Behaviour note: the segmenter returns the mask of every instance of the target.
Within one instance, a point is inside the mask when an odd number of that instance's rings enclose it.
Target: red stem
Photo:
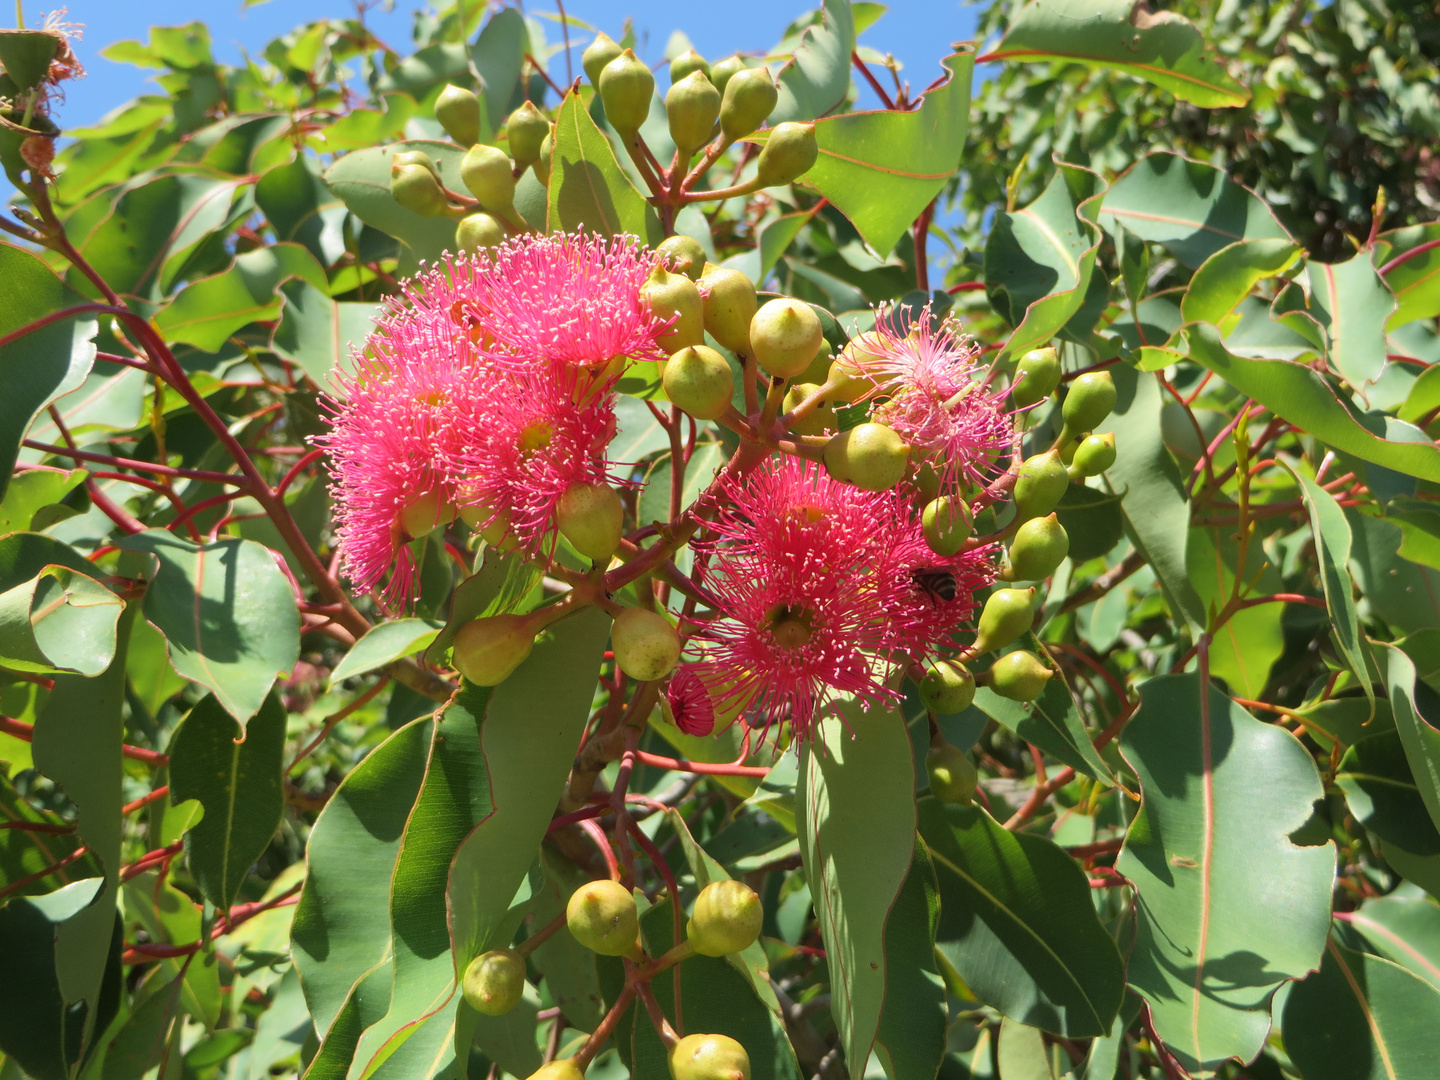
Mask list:
[[[157,767],[167,765],[169,761],[168,755],[122,743],[122,755]],[[8,734],[27,742],[33,741],[33,725],[10,717],[0,716],[0,733]]]

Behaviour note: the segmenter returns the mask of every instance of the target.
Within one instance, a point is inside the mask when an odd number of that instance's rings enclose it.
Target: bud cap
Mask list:
[[[973,531],[973,520],[970,507],[963,498],[952,496],[940,496],[927,503],[922,512],[922,531],[927,544],[932,551],[944,557],[954,556],[960,552]]]
[[[1048,347],[1029,351],[1024,354],[1017,363],[1015,376],[1010,389],[1011,402],[1018,408],[1024,408],[1037,403],[1050,395],[1059,383],[1062,368],[1055,348]]]
[[[832,476],[867,491],[885,491],[895,486],[902,479],[909,464],[910,446],[893,429],[877,423],[867,422],[833,436],[824,449],[824,463]]]
[[[778,102],[778,92],[768,68],[763,67],[740,70],[734,73],[725,83],[720,116],[721,128],[727,138],[733,141],[755,131],[769,116]]]
[[[969,805],[972,801],[978,782],[978,774],[968,755],[957,747],[948,743],[942,743],[928,750],[925,762],[931,794],[942,802]]]
[[[507,614],[477,619],[462,626],[455,635],[453,642],[452,662],[461,675],[476,685],[493,686],[500,684],[529,656],[533,648],[534,636],[523,616]]]
[[[665,98],[667,117],[671,137],[683,155],[690,155],[710,141],[720,112],[721,96],[703,72],[696,70],[672,85]]]
[[[560,532],[579,553],[597,563],[607,563],[619,547],[622,532],[624,505],[618,493],[608,485],[576,482],[570,485],[562,495],[557,506],[556,521]]]
[[[641,289],[641,297],[656,317],[673,319],[669,328],[657,336],[656,343],[669,354],[689,346],[697,346],[704,343],[703,301],[696,283],[683,274],[671,273],[662,266],[657,265]]]
[[[1022,464],[1014,489],[1014,498],[1017,514],[1023,519],[1049,514],[1059,502],[1069,485],[1069,478],[1059,452],[1053,449],[1026,459]]]
[[[485,210],[502,213],[508,212],[513,204],[515,185],[510,158],[500,149],[486,145],[476,145],[471,147],[462,160],[460,168],[462,181]]]
[[[769,301],[758,309],[750,324],[749,335],[750,345],[759,366],[776,378],[789,378],[805,372],[824,344],[823,328],[820,319],[810,305],[800,300],[781,298]]]
[[[962,712],[969,707],[973,700],[975,691],[975,679],[966,666],[957,660],[942,659],[935,662],[924,675],[920,684],[921,697],[928,709],[939,714],[949,715]]]
[[[592,86],[598,86],[601,73],[606,66],[621,55],[623,50],[614,40],[602,32],[592,42],[582,53],[582,66]]]
[[[672,272],[682,274],[694,281],[698,281],[707,265],[707,255],[700,243],[692,237],[678,233],[665,240],[656,247],[656,253],[664,258]]]
[[[813,123],[784,122],[773,128],[757,160],[757,176],[763,186],[777,186],[791,183],[809,170],[818,159],[818,146]]]
[[[744,272],[737,269],[711,266],[703,272],[698,282],[702,298],[703,327],[717,342],[737,355],[750,356],[750,327],[759,307],[755,285]]]
[[[509,154],[519,166],[530,165],[539,158],[544,141],[550,130],[550,125],[543,112],[527,100],[511,113],[506,122],[506,141]]]
[[[987,600],[977,623],[977,636],[974,646],[977,653],[1005,647],[1031,629],[1034,621],[1033,603],[1035,595],[1035,588],[1021,589],[1002,588],[995,590]]]
[[[1010,546],[1008,580],[1039,581],[1049,577],[1068,555],[1069,536],[1053,512],[1049,516],[1028,520],[1017,531]]]
[[[1070,384],[1062,408],[1065,430],[1072,435],[1093,430],[1109,416],[1117,402],[1117,393],[1110,371],[1101,370],[1088,372],[1078,376]]]
[[[435,118],[456,143],[466,147],[474,145],[479,139],[481,116],[479,99],[473,91],[448,83],[436,99],[434,110]]]
[[[714,420],[725,414],[731,403],[734,392],[734,377],[728,362],[718,352],[703,345],[678,350],[664,365],[662,384],[669,400],[691,416],[701,420]]]
[[[618,132],[632,133],[638,130],[648,118],[654,91],[654,78],[648,67],[638,59],[632,50],[627,49],[606,65],[600,74],[598,88],[609,124]]]

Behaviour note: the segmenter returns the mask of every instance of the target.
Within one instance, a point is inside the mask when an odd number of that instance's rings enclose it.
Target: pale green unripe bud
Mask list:
[[[525,983],[525,961],[517,954],[509,949],[491,951],[476,956],[467,967],[463,977],[462,990],[466,1002],[476,1011],[486,1015],[497,1016],[510,1012],[522,999]]]
[[[632,133],[638,130],[648,118],[654,91],[654,78],[648,67],[636,57],[633,50],[627,49],[618,57],[606,65],[599,78],[598,88],[608,121],[617,132]]]
[[[1117,456],[1114,433],[1090,434],[1082,439],[1073,452],[1069,474],[1073,480],[1101,474],[1114,465]]]
[[[973,532],[973,519],[970,507],[962,498],[951,496],[940,496],[927,503],[922,512],[922,531],[928,547],[938,555],[949,557],[959,553]]]
[[[442,216],[450,210],[450,204],[439,181],[432,162],[422,151],[396,153],[392,159],[390,186],[392,195],[400,206],[415,213],[428,217]]]
[[[556,522],[560,532],[579,553],[598,563],[607,563],[619,547],[622,533],[624,507],[620,496],[608,485],[577,482],[571,484],[562,495],[556,510]]]
[[[759,307],[755,285],[744,272],[736,269],[712,266],[704,270],[698,282],[702,298],[703,327],[724,347],[741,356],[751,355],[750,327]]]
[[[675,668],[679,661],[681,646],[678,632],[663,615],[643,608],[626,608],[615,618],[611,631],[611,642],[617,666],[629,676],[638,681],[651,681],[663,677]]]
[[[533,648],[534,634],[524,616],[506,614],[477,619],[461,627],[453,640],[453,664],[463,677],[476,685],[491,686],[500,684],[529,656]]]
[[[791,429],[794,433],[802,435],[824,435],[834,433],[839,425],[833,406],[828,403],[823,402],[808,414],[793,424]],[[782,405],[782,412],[788,413],[819,392],[821,388],[819,384],[811,383],[795,383],[788,386]]]
[[[1072,436],[1092,430],[1108,417],[1117,403],[1117,393],[1110,371],[1091,371],[1076,377],[1069,386],[1062,408],[1065,432]]]
[[[1033,653],[1023,650],[1017,650],[1002,657],[993,664],[988,674],[991,688],[996,694],[1007,699],[1022,702],[1032,701],[1043,693],[1046,685],[1054,673]]]
[[[943,802],[969,805],[972,801],[978,782],[978,773],[967,754],[952,744],[943,743],[928,750],[925,762],[931,795]]]
[[[973,700],[975,689],[974,677],[965,665],[956,660],[942,659],[934,662],[924,675],[920,683],[920,691],[922,699],[929,710],[942,714],[957,714],[967,709]]]
[[[1021,589],[997,589],[987,600],[977,623],[977,635],[974,645],[975,652],[983,652],[1001,648],[1013,642],[1031,629],[1034,621],[1035,588]]]
[[[456,240],[457,248],[461,251],[474,254],[483,249],[493,248],[504,242],[508,234],[503,224],[488,213],[477,212],[462,219],[457,225]]]
[[[511,160],[503,151],[489,145],[476,145],[471,147],[462,160],[460,168],[462,182],[485,210],[501,213],[508,213],[513,205],[515,186]]]
[[[697,897],[687,930],[687,937],[698,954],[715,957],[743,951],[758,939],[763,921],[763,909],[758,895],[741,881],[723,880],[708,884]]]
[[[784,122],[773,128],[757,160],[757,175],[763,186],[777,186],[791,183],[809,170],[818,159],[818,146],[813,123]]]
[[[737,73],[747,69],[744,60],[737,54],[732,54],[731,56],[716,62],[708,73],[712,83],[723,95],[731,78]]]
[[[434,109],[435,118],[446,132],[461,146],[473,146],[479,139],[481,118],[479,98],[470,90],[448,83],[438,96]]]
[[[1059,452],[1053,449],[1026,459],[1022,464],[1014,489],[1014,499],[1017,513],[1021,520],[1049,514],[1059,502],[1069,485],[1069,478]]]
[[[567,903],[566,918],[568,929],[580,944],[601,955],[614,956],[633,955],[638,952],[638,912],[632,893],[618,882],[603,879],[586,883],[574,892]]]
[[[509,155],[520,168],[532,164],[539,159],[544,141],[550,130],[550,124],[543,112],[527,100],[510,114],[506,122],[506,138]]]
[[[536,177],[542,185],[548,185],[554,146],[554,126],[552,122],[541,144],[539,156],[532,166]]]
[[[690,155],[710,141],[720,112],[721,96],[703,72],[697,70],[672,85],[665,98],[668,125],[672,138],[684,157]]]
[[[664,365],[662,384],[669,400],[692,417],[703,420],[715,420],[725,414],[731,403],[734,391],[733,373],[726,359],[708,346],[698,345],[679,350]]]
[[[1010,388],[1011,403],[1018,408],[1023,408],[1037,403],[1050,395],[1058,384],[1061,376],[1061,367],[1057,352],[1054,348],[1047,347],[1026,352],[1017,363],[1015,377]]]
[[[767,67],[738,70],[727,81],[724,88],[720,118],[722,132],[732,141],[754,132],[769,116],[778,102],[778,91]]]
[[[909,464],[910,446],[892,429],[880,424],[868,422],[833,436],[824,449],[824,464],[833,477],[869,491],[883,491],[892,488],[902,479]]]
[[[707,264],[707,257],[703,248],[697,240],[684,234],[677,234],[666,239],[656,247],[656,253],[660,255],[672,272],[682,274],[694,281],[698,281]]]
[[[575,1062],[573,1058],[567,1058],[554,1061],[544,1065],[529,1076],[526,1080],[584,1080],[584,1072]]]
[[[698,72],[704,75],[708,82],[711,73],[710,64],[692,47],[671,60],[669,71],[672,85],[679,83],[692,74]]]
[[[770,301],[760,307],[750,322],[749,339],[755,360],[763,370],[777,378],[788,378],[805,372],[824,344],[823,329],[819,318],[807,302],[783,298]]]
[[[672,1080],[750,1080],[750,1062],[744,1047],[737,1041],[727,1036],[716,1034],[692,1034],[680,1039],[669,1052],[668,1059]]]
[[[656,316],[674,320],[668,329],[656,337],[659,347],[671,354],[687,347],[701,345],[704,341],[703,301],[696,283],[682,274],[671,273],[662,265],[657,265],[641,289],[641,298]]]
[[[414,538],[422,537],[451,523],[456,515],[456,507],[436,492],[431,492],[416,497],[401,511],[400,524],[407,537]]]
[[[1068,535],[1055,514],[1039,517],[1026,521],[1016,532],[1009,549],[1007,572],[1002,575],[1006,580],[1025,581],[1038,581],[1047,578],[1060,564],[1068,554],[1069,546]]]
[[[865,373],[866,365],[878,359],[872,350],[879,345],[879,335],[873,331],[866,331],[851,339],[832,362],[829,369],[828,381],[831,386],[831,396],[833,400],[852,403],[875,390],[876,386],[872,378]]]
[[[603,69],[622,54],[622,48],[602,31],[582,53],[582,66],[592,86],[598,87]]]

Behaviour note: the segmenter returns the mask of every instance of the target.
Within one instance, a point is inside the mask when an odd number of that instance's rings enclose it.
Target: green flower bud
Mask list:
[[[681,1039],[669,1050],[668,1059],[672,1080],[750,1080],[750,1062],[744,1047],[737,1041],[725,1035],[713,1034],[692,1034]]]
[[[503,150],[487,145],[476,145],[471,147],[462,160],[460,168],[462,182],[485,210],[502,213],[509,212],[513,204],[515,185],[512,162]]]
[[[1060,564],[1068,554],[1069,546],[1068,534],[1052,512],[1049,516],[1034,518],[1021,525],[1011,542],[1006,580],[1037,581],[1047,578]]]
[[[988,672],[991,689],[1000,696],[1014,701],[1027,702],[1038,698],[1044,691],[1046,685],[1054,673],[1033,652],[1018,650],[1007,654],[996,661]]]
[[[951,496],[941,496],[927,503],[922,512],[922,531],[928,546],[938,555],[948,557],[958,554],[973,532],[973,520],[970,507],[963,498]]]
[[[472,530],[477,530],[480,537],[484,542],[502,552],[508,552],[515,548],[514,536],[511,532],[511,517],[509,511],[502,509],[497,511],[478,502],[460,506],[459,516]]]
[[[512,1010],[522,998],[525,985],[525,962],[516,952],[506,949],[487,952],[475,957],[466,968],[462,983],[462,992],[467,1003],[478,1012],[492,1016],[502,1015]]]
[[[510,114],[506,122],[506,136],[508,153],[518,166],[523,167],[538,161],[544,141],[550,130],[550,125],[543,112],[532,103],[527,100]]]
[[[691,155],[711,140],[720,109],[721,96],[703,72],[697,70],[672,85],[665,98],[666,110],[670,133],[683,157]]]
[[[687,347],[704,344],[703,302],[696,283],[682,274],[671,273],[661,265],[657,265],[641,289],[641,298],[655,315],[662,318],[675,318],[668,330],[657,336],[657,344],[670,354]]]
[[[571,484],[562,495],[556,508],[556,522],[560,532],[580,554],[598,563],[607,563],[618,548],[622,533],[624,506],[620,496],[608,485],[577,482]]]
[[[532,166],[536,177],[542,185],[548,185],[554,146],[554,125],[550,124],[547,132],[541,144],[539,156]]]
[[[709,73],[712,83],[723,95],[731,78],[737,73],[747,69],[744,60],[738,53],[714,63]]]
[[[822,402],[807,415],[794,423],[791,429],[794,433],[802,435],[820,435],[831,434],[836,431],[838,423],[833,406],[828,403]],[[788,413],[820,391],[820,385],[815,383],[793,383],[787,388],[781,409],[782,413]]]
[[[788,378],[805,372],[824,344],[822,325],[818,316],[807,303],[795,299],[783,298],[770,301],[760,307],[751,321],[749,329],[750,347],[760,367],[769,374],[778,378]]]
[[[481,122],[480,103],[477,95],[470,90],[448,83],[437,98],[434,108],[435,118],[450,137],[461,146],[471,146],[478,142]]]
[[[921,461],[911,477],[911,482],[915,487],[917,495],[917,504],[923,506],[933,501],[939,497],[941,485],[941,478],[929,461]]]
[[[782,122],[772,129],[769,137],[762,149],[757,162],[757,175],[763,186],[777,186],[791,183],[809,170],[818,159],[818,147],[813,123]]]
[[[725,414],[731,403],[734,391],[734,379],[729,363],[718,352],[704,345],[686,347],[673,354],[665,364],[662,375],[662,384],[669,400],[689,415],[701,420],[714,420]]]
[[[978,782],[978,774],[968,755],[957,747],[948,743],[941,743],[928,751],[925,761],[931,795],[943,802],[969,805],[972,801]]]
[[[461,251],[469,253],[477,253],[481,250],[495,247],[504,242],[508,234],[503,224],[488,213],[477,212],[462,219],[457,226],[456,237],[457,248]]]
[[[423,537],[435,530],[451,523],[456,515],[455,506],[435,492],[431,492],[419,496],[405,506],[400,515],[400,524],[406,535],[411,538]]]
[[[1017,513],[1023,520],[1050,513],[1062,498],[1069,484],[1069,479],[1058,450],[1051,450],[1026,459],[1022,464],[1014,489],[1014,500]]]
[[[390,187],[392,195],[401,207],[426,217],[444,216],[450,209],[450,205],[431,165],[402,161],[402,158],[422,157],[429,161],[423,153],[416,152],[408,154],[396,154],[391,166]]]
[[[883,491],[893,487],[902,479],[909,464],[910,447],[895,431],[881,424],[867,422],[833,436],[824,449],[824,464],[833,477],[869,491]]]
[[[608,121],[617,132],[633,133],[640,128],[648,117],[654,92],[654,78],[648,67],[636,57],[633,51],[628,49],[604,67],[600,75],[598,87]]]
[[[1111,433],[1089,435],[1082,439],[1073,452],[1070,471],[1071,478],[1076,479],[1098,475],[1109,469],[1116,461],[1115,435]]]
[[[973,700],[975,689],[974,677],[965,665],[955,660],[941,659],[933,663],[920,682],[921,697],[928,709],[940,714],[957,714],[967,709]]]
[[[453,664],[463,677],[478,686],[492,686],[500,684],[531,654],[535,636],[524,616],[508,614],[476,619],[461,627],[453,639]]]
[[[758,895],[742,882],[734,880],[720,880],[707,885],[697,897],[687,930],[687,937],[699,955],[718,957],[743,951],[758,939],[763,921],[763,909]]]
[[[692,47],[671,60],[669,71],[672,85],[679,83],[695,72],[699,72],[709,81],[711,73],[710,64]]]
[[[1117,401],[1117,394],[1111,374],[1107,370],[1088,372],[1077,377],[1070,384],[1062,408],[1065,432],[1073,436],[1082,432],[1091,431],[1109,416]]]
[[[853,403],[876,389],[873,379],[864,373],[864,365],[878,359],[872,351],[879,344],[879,335],[873,331],[866,331],[850,340],[831,364],[828,376],[833,400]]]
[[[726,137],[732,141],[754,132],[769,116],[778,102],[778,91],[767,67],[749,68],[735,72],[725,84],[720,115],[720,125]]]
[[[977,635],[974,645],[976,653],[1000,649],[1013,642],[1031,629],[1034,621],[1035,588],[1021,589],[1002,588],[995,591],[987,600],[977,623]]]
[[[706,265],[706,253],[698,241],[687,235],[677,234],[668,238],[656,247],[656,251],[665,261],[673,273],[680,273],[694,281],[698,281]]]
[[[703,326],[715,340],[735,354],[743,356],[750,356],[750,327],[758,309],[758,300],[754,283],[740,270],[722,267],[709,267],[702,274],[698,282],[702,298]]]
[[[602,31],[582,53],[582,66],[592,86],[598,87],[603,68],[622,55],[622,48]]]
[[[1011,403],[1018,408],[1023,408],[1037,403],[1050,395],[1059,383],[1062,368],[1055,348],[1047,347],[1026,352],[1017,363],[1015,375],[1010,388]]]
[[[678,632],[663,615],[643,608],[626,608],[615,618],[611,632],[611,642],[617,666],[629,676],[638,681],[652,681],[663,677],[678,665],[681,648]]]
[[[575,1062],[573,1058],[567,1058],[554,1061],[544,1065],[530,1076],[526,1080],[584,1080],[584,1072]]]
[[[602,879],[584,884],[572,894],[567,904],[566,919],[569,930],[581,945],[601,955],[613,956],[632,955],[638,953],[638,912],[632,893],[618,882]]]

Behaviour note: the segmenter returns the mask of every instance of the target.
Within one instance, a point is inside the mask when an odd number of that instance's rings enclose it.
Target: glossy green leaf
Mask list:
[[[874,1047],[890,1080],[933,1080],[946,1052],[947,991],[935,963],[935,943],[940,911],[940,896],[934,868],[924,843],[917,836],[911,868],[889,914],[885,928],[886,971],[885,1001]]]
[[[971,78],[974,64],[973,46],[942,60],[948,76],[943,84],[926,93],[919,109],[907,112],[876,111],[827,117],[814,126],[820,157],[804,177],[850,219],[875,252],[887,255],[960,166],[968,129]],[[767,260],[762,241],[762,278],[774,264],[774,257]]]
[[[1440,833],[1430,819],[1408,762],[1400,733],[1393,730],[1363,738],[1348,749],[1337,766],[1335,782],[1345,793],[1349,808],[1357,820],[1386,841],[1420,856],[1440,855]]]
[[[1440,222],[1412,225],[1383,233],[1379,237],[1384,280],[1399,302],[1387,321],[1387,328],[1392,330],[1408,323],[1440,314],[1440,246],[1420,248],[1440,239]]]
[[[146,618],[166,636],[172,665],[179,674],[209,688],[223,707],[242,725],[260,708],[277,677],[292,670],[299,651],[299,619],[290,587],[267,548],[255,542],[225,538],[199,546],[162,529],[154,529],[120,540],[120,547],[153,555],[155,569],[143,603]]]
[[[885,921],[912,863],[915,822],[912,752],[902,718],[896,712],[876,708],[866,712],[853,703],[843,708],[842,717],[830,716],[819,723],[815,738],[801,746],[797,806],[797,826],[802,858],[826,952],[832,987],[832,1009],[852,1078],[861,1078],[880,1020],[886,980]]]
[[[1386,508],[1385,520],[1400,529],[1399,556],[1407,561],[1420,564],[1432,570],[1440,570],[1440,511],[1426,500],[1397,497]]]
[[[1215,630],[1210,646],[1210,668],[1212,675],[1223,679],[1235,694],[1254,700],[1260,697],[1267,684],[1271,667],[1284,651],[1280,604],[1264,604],[1238,611]],[[1249,544],[1246,549],[1246,566],[1238,569],[1239,548],[1232,531],[1214,527],[1191,529],[1186,551],[1187,571],[1200,601],[1208,611],[1218,612],[1225,606],[1234,591],[1237,572],[1241,579],[1241,595],[1268,594],[1282,590],[1278,573],[1268,562],[1260,544]]]
[[[1257,238],[1236,241],[1211,254],[1194,274],[1186,288],[1181,304],[1182,316],[1186,322],[1206,322],[1228,331],[1230,317],[1242,300],[1249,296],[1259,282],[1285,272],[1299,259],[1302,250],[1289,239]]]
[[[1397,302],[1366,253],[1360,252],[1343,263],[1333,264],[1307,261],[1306,267],[1311,288],[1312,310],[1328,336],[1327,358],[1332,368],[1353,386],[1361,389],[1378,379],[1386,364],[1386,323]]]
[[[74,390],[55,401],[53,406],[70,435],[91,432],[130,431],[139,425],[146,406],[147,375],[143,372],[97,359],[81,384]],[[39,415],[30,430],[30,439],[54,445],[64,443],[64,438],[48,410]]]
[[[1328,929],[1335,856],[1333,844],[1299,848],[1289,837],[1307,821],[1323,791],[1314,762],[1295,737],[1282,728],[1257,721],[1213,686],[1205,687],[1198,673],[1155,677],[1141,687],[1141,705],[1121,736],[1121,750],[1141,781],[1142,809],[1132,824],[1116,867],[1137,887],[1136,940],[1128,964],[1129,984],[1148,1003],[1156,1031],[1187,1072],[1208,1076],[1232,1056],[1248,1062],[1259,1053],[1269,1029],[1270,997],[1285,979],[1298,977],[1317,966]]]
[[[301,278],[320,289],[326,286],[325,274],[311,254],[298,244],[282,243],[238,255],[227,270],[187,285],[155,317],[155,322],[168,341],[192,345],[209,352],[217,351],[231,335],[250,323],[274,319],[280,311],[277,289],[281,281],[288,278]]]
[[[1029,703],[1016,702],[1000,696],[986,686],[977,689],[974,704],[978,709],[1018,735],[1021,739],[1038,747],[1054,758],[1088,775],[1109,783],[1113,781],[1113,772],[1095,749],[1063,676],[1056,676],[1048,681],[1040,697]]]
[[[83,482],[88,473],[82,469],[67,471],[47,469],[34,469],[13,475],[0,504],[0,536],[13,532],[30,530],[37,515],[43,509],[56,507],[66,496]]]
[[[376,305],[350,301],[336,302],[308,280],[296,279],[284,283],[279,289],[284,305],[272,335],[271,345],[277,355],[299,365],[319,389],[330,395],[344,397],[333,373],[341,369],[353,370],[353,351],[362,347],[367,336],[374,331],[374,320],[379,310]]]
[[[183,721],[170,748],[171,802],[199,799],[204,811],[202,819],[187,830],[185,837],[188,866],[202,895],[219,910],[226,911],[234,901],[254,862],[264,853],[280,823],[284,802],[282,767],[286,721],[285,709],[276,696],[271,695],[241,732],[227,710],[213,697],[204,698]]]
[[[1414,664],[1405,652],[1388,645],[1384,650],[1386,658],[1386,681],[1396,726],[1421,799],[1433,826],[1440,828],[1440,733],[1422,712],[1420,701],[1425,699],[1433,715],[1436,695],[1422,684],[1417,684]],[[1402,842],[1400,846],[1416,854],[1430,854]]]
[[[140,1080],[156,1065],[171,1039],[173,1023],[180,1010],[181,980],[177,978],[157,989],[141,1002],[126,1019],[105,1050],[102,1074],[103,1080]]]
[[[109,668],[116,651],[116,628],[125,602],[95,578],[96,568],[71,548],[42,534],[21,532],[0,539],[0,664],[18,671],[49,673],[72,671],[91,677]]]
[[[596,954],[582,946],[570,933],[556,932],[531,953],[536,969],[542,974],[548,996],[562,1012],[567,1021],[580,1030],[592,1032],[604,1016],[603,998],[598,975]],[[558,853],[542,847],[541,861],[546,881],[537,894],[529,917],[532,930],[538,930],[563,913],[569,898],[575,889],[589,880],[589,875]]]
[[[1361,936],[1372,951],[1402,966],[1440,990],[1440,904],[1425,898],[1390,895],[1368,898],[1358,910],[1345,915],[1344,924]]]
[[[1070,540],[1069,556],[1075,565],[1106,554],[1123,539],[1125,525],[1120,496],[1078,484],[1070,484],[1055,511]]]
[[[1128,0],[1031,0],[1014,17],[993,58],[999,60],[1073,62],[1116,70],[1145,80],[1205,109],[1244,105],[1250,98],[1249,90],[1230,76],[1193,24],[1177,12],[1153,12]]]
[[[551,231],[591,230],[604,234],[628,233],[648,243],[658,243],[663,234],[653,209],[621,168],[609,141],[590,116],[579,92],[568,93],[556,112],[554,147],[549,184],[547,228]]]
[[[996,1059],[1000,1077],[1004,1080],[1055,1080],[1041,1031],[1005,1016],[1001,1022],[997,1040]]]
[[[446,251],[454,251],[456,219],[449,217],[424,217],[400,206],[390,193],[390,169],[394,153],[422,150],[429,156],[446,188],[466,194],[458,169],[465,150],[446,141],[408,140],[385,146],[373,146],[347,153],[327,169],[324,178],[331,191],[342,200],[350,211],[363,222],[399,240],[410,248],[417,259],[437,262]]]
[[[1319,971],[1296,985],[1287,996],[1281,1022],[1286,1052],[1307,1080],[1423,1080],[1435,1074],[1434,1033],[1440,1029],[1440,990],[1388,960],[1348,949],[1330,940]]]
[[[936,949],[979,999],[1010,1018],[1069,1037],[1099,1036],[1108,1031],[1124,997],[1124,973],[1118,948],[1096,915],[1084,873],[1064,851],[1043,837],[1005,830],[980,808],[942,803],[930,797],[919,801],[919,830],[933,860],[942,898]]]
[[[400,618],[378,625],[361,638],[341,660],[330,675],[330,685],[334,686],[345,680],[379,669],[397,659],[411,655],[427,647],[435,638],[440,628],[430,621],[417,618]]]
[[[470,48],[470,57],[483,82],[483,109],[490,133],[499,132],[509,111],[515,92],[519,87],[526,52],[531,48],[529,32],[520,9],[502,8],[493,13]]]
[[[822,0],[822,22],[804,29],[792,58],[776,74],[778,101],[767,122],[772,126],[784,121],[814,120],[829,114],[844,104],[850,88],[851,56],[856,44],[856,33],[851,5],[845,0]]]
[[[323,181],[316,162],[301,154],[291,162],[268,169],[257,183],[255,193],[257,206],[271,225],[278,240],[299,243],[324,267],[334,263],[345,253],[344,220],[346,212],[343,202],[332,193]],[[370,146],[389,139],[378,139],[369,141]],[[333,127],[326,131],[327,136],[337,130]]]

